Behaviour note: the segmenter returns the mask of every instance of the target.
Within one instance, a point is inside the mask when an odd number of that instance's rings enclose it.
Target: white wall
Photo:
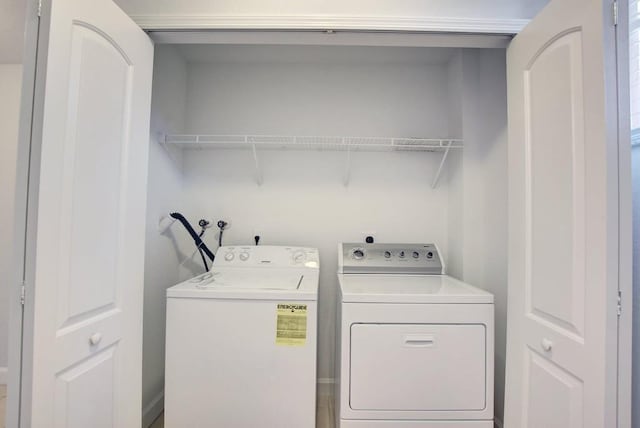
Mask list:
[[[301,2],[294,2],[282,0],[223,0],[214,2],[206,0],[179,1],[175,0],[115,0],[128,13],[132,15],[191,15],[270,16],[321,15],[415,17],[511,18],[532,18],[549,0],[459,0],[455,1],[445,0],[398,0],[382,2],[372,2],[368,0],[309,0]]]
[[[446,66],[442,65],[429,65],[429,56],[420,55],[421,50],[414,48],[366,48],[312,46],[308,47],[275,46],[254,48],[239,46],[231,49],[236,55],[221,47],[210,48],[212,55],[234,61],[202,64],[192,63],[189,68],[187,129],[197,133],[239,133],[301,135],[400,136],[448,137],[447,86]],[[432,50],[441,61],[449,57]],[[259,58],[252,63],[249,58]]]
[[[373,233],[378,241],[438,242],[446,253],[447,241],[446,183],[433,191],[430,185],[440,158],[438,154],[412,153],[353,153],[351,182],[347,188],[342,183],[346,159],[341,152],[294,152],[272,151],[260,155],[264,171],[264,184],[259,186],[255,183],[250,152],[218,151],[213,153],[193,152],[184,155],[185,198],[192,214],[232,220],[232,226],[225,235],[226,244],[251,243],[255,233],[262,236],[262,243],[318,246],[321,255],[319,353],[319,377],[322,382],[333,377],[333,353],[337,258],[337,244],[343,241],[362,241],[367,233]],[[190,133],[232,133],[371,136],[423,136],[446,137],[449,132],[446,64],[425,65],[425,58],[411,49],[402,54],[396,47],[394,61],[387,61],[388,53],[375,48],[366,54],[352,48],[337,48],[328,53],[321,48],[311,48],[315,52],[304,54],[293,49],[293,56],[313,63],[279,62],[192,64],[189,68],[187,115],[187,128]],[[277,48],[262,57],[282,57]]]
[[[463,167],[464,151],[451,151],[448,156],[447,161],[446,179],[448,180],[448,238],[447,273],[457,278],[463,278],[464,218],[465,211],[464,198],[464,180]],[[460,138],[464,137],[463,101],[465,98],[463,92],[463,54],[460,50],[451,60],[448,65],[449,118],[450,134]]]
[[[13,240],[12,231],[14,208],[13,204],[15,191],[16,158],[17,150],[21,80],[22,66],[15,64],[0,64],[0,200],[2,204],[0,211],[0,383],[6,383],[6,378],[8,339],[9,294],[8,290],[12,273],[10,263],[12,258]]]
[[[504,383],[506,344],[507,274],[508,255],[507,250],[507,136],[506,67],[504,50],[464,50],[459,62],[452,62],[451,67],[460,66],[459,70],[452,70],[452,76],[458,76],[462,98],[462,135],[465,147],[462,153],[454,156],[449,164],[449,185],[450,273],[465,281],[492,292],[495,297],[496,342],[495,353],[495,416],[502,421],[504,401]],[[455,84],[453,90],[459,90]]]
[[[165,289],[178,282],[178,267],[181,251],[181,230],[173,227],[161,236],[158,231],[158,221],[161,216],[170,212],[179,210],[182,205],[182,177],[178,168],[180,161],[179,154],[173,154],[176,158],[175,162],[158,142],[164,133],[177,133],[183,130],[184,123],[186,84],[186,67],[182,57],[170,46],[156,46],[151,119],[151,137],[149,155],[149,175],[148,180],[144,307],[143,346],[143,426],[145,427],[162,411],[164,382],[165,307]]]

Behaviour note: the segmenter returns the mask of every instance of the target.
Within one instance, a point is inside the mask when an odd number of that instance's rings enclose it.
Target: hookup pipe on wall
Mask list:
[[[190,224],[182,214],[177,212],[170,213],[171,217],[181,222],[190,235],[194,241],[197,248],[202,250],[208,256],[211,261],[213,261],[215,257],[213,253],[210,251],[206,245],[195,231]]]

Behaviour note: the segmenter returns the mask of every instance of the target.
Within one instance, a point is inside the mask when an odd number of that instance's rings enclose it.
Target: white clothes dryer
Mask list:
[[[494,356],[494,307],[492,294],[446,275],[440,252],[434,244],[344,244],[339,246],[339,293],[337,313],[335,416],[337,428],[400,428],[489,428],[493,428]]]
[[[309,248],[264,246],[242,247],[223,247],[218,250],[211,271],[167,289],[166,367],[165,372],[165,425],[169,428],[195,427],[282,428],[315,427],[316,401],[317,304],[319,268],[318,249]]]

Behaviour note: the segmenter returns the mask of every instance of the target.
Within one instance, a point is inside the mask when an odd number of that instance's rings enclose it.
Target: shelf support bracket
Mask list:
[[[256,146],[255,144],[252,144],[252,153],[254,161],[254,162],[256,181],[259,187],[263,184],[263,176],[259,160],[257,151]]]
[[[167,155],[174,164],[178,169],[182,169],[182,154],[176,156],[176,148],[169,145],[167,141],[167,135],[158,133],[157,136],[157,141]]]
[[[436,174],[432,183],[432,188],[434,188],[435,189],[439,181],[442,171],[443,167],[445,163],[450,150],[451,148],[452,142],[451,140],[447,142],[446,149],[444,153],[438,168]]]

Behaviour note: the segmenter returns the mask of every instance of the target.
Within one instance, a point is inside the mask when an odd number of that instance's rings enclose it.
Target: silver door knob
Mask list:
[[[94,333],[94,334],[90,336],[89,341],[90,345],[94,346],[100,343],[102,337],[101,333]]]
[[[550,340],[546,338],[543,338],[541,342],[541,346],[544,351],[548,352],[552,350],[553,346],[553,342]]]

